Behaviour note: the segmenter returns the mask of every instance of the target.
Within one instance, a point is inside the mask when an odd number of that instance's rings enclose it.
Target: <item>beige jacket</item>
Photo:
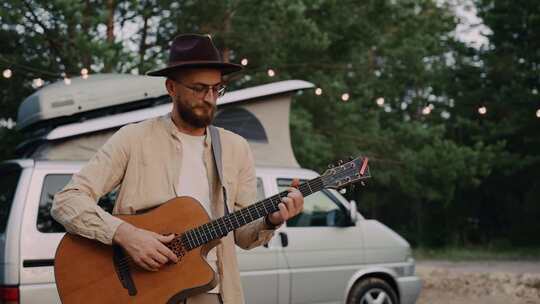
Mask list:
[[[137,211],[156,206],[177,196],[182,153],[178,130],[168,115],[125,126],[115,133],[86,165],[72,179],[63,190],[56,194],[51,212],[54,218],[66,227],[67,231],[100,241],[106,244],[111,244],[114,233],[122,221],[104,211],[96,204],[100,197],[119,186],[119,190],[113,214],[133,214]],[[224,181],[227,194],[228,206],[230,211],[241,209],[256,201],[256,181],[253,157],[246,140],[239,136],[223,129],[219,129],[222,146],[222,157]],[[218,266],[220,277],[220,291],[226,304],[244,303],[234,243],[242,248],[249,249],[266,243],[272,238],[274,231],[268,229],[263,220],[259,219],[239,229],[223,238],[217,248]],[[224,216],[223,198],[211,150],[211,136],[206,136],[205,142],[204,159],[211,191],[210,195],[213,217]]]

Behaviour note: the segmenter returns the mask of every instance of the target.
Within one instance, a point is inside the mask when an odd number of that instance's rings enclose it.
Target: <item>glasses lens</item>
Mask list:
[[[225,85],[221,85],[216,88],[217,90],[217,96],[221,97],[222,96],[225,94],[226,87]]]

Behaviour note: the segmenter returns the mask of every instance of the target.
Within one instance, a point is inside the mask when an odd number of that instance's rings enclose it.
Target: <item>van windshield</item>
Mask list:
[[[20,176],[22,169],[19,165],[11,163],[9,164],[4,164],[0,165],[0,178],[3,180],[0,184],[0,234],[5,232],[13,200]]]

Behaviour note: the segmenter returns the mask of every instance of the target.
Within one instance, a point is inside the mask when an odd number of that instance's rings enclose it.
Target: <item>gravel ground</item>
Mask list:
[[[422,279],[424,284],[417,304],[429,304],[433,303],[448,304],[458,304],[471,303],[486,304],[490,303],[497,304],[540,304],[540,262],[496,261],[462,262],[436,261],[417,261],[417,273]]]

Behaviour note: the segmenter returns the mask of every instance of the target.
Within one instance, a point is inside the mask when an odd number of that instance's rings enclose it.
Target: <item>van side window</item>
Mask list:
[[[65,185],[71,180],[71,174],[50,174],[45,176],[42,192],[40,197],[40,201],[37,220],[37,227],[40,232],[47,233],[56,233],[65,232],[64,227],[53,219],[50,213],[50,211],[53,201],[54,195],[58,192],[63,189]],[[107,212],[111,213],[116,200],[117,188],[106,195],[103,196],[97,204]]]
[[[304,198],[304,208],[301,213],[287,221],[287,226],[290,227],[340,227],[349,225],[346,213],[331,197],[327,191],[323,190]],[[280,192],[286,190],[290,185],[292,181],[291,179],[278,179],[278,187]]]
[[[0,233],[5,233],[6,228],[14,197],[22,170],[20,166],[16,164],[2,164],[0,167],[0,176],[2,177],[2,181],[0,184]]]
[[[264,189],[263,182],[261,178],[257,178],[257,201],[260,201],[266,198],[265,195]]]

